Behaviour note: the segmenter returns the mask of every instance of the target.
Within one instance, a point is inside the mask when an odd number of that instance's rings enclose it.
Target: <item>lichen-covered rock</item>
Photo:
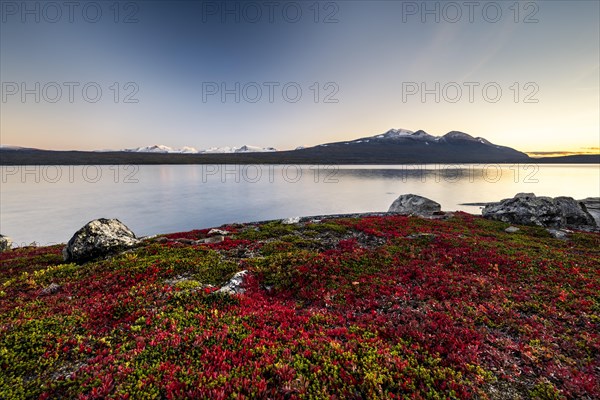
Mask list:
[[[9,237],[2,235],[0,235],[0,252],[3,252],[7,250],[10,250],[12,246],[12,241]]]
[[[569,197],[561,197],[553,198],[540,196],[539,197],[532,193],[520,193],[509,199],[505,199],[500,202],[487,205],[482,211],[483,217],[490,219],[521,225],[531,225],[558,228],[569,226],[572,227],[596,226],[594,219],[587,211],[584,205]]]
[[[75,233],[63,250],[63,257],[66,262],[70,262],[81,263],[112,254],[134,247],[140,242],[135,235],[130,229],[117,219],[109,219],[102,218],[91,221]]]
[[[248,272],[246,269],[237,273],[223,286],[217,291],[218,293],[231,294],[240,294],[246,292],[242,287]]]
[[[388,211],[389,212],[393,212],[405,214],[425,216],[426,215],[430,215],[441,210],[440,204],[427,198],[413,194],[405,194],[400,196],[393,202]]]

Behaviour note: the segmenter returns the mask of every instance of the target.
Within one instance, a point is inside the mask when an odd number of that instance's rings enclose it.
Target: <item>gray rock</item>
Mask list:
[[[504,232],[509,233],[514,233],[519,231],[520,229],[516,227],[512,226],[510,226],[504,230],[506,231]]]
[[[43,295],[48,295],[56,293],[59,289],[60,291],[61,286],[55,283],[51,283],[51,284],[43,289],[40,294]]]
[[[578,201],[585,204],[588,210],[588,211],[593,209],[596,210],[600,210],[600,197],[589,197]]]
[[[213,243],[218,243],[223,242],[225,238],[224,237],[223,235],[218,235],[216,236],[212,236],[204,239],[203,242],[208,244]]]
[[[567,226],[595,226],[596,223],[593,217],[588,211],[586,206],[583,202],[579,202],[570,197],[557,197],[553,199],[555,203],[559,208],[564,218]]]
[[[182,244],[190,245],[195,243],[195,240],[186,238],[179,238],[175,240],[175,241]]]
[[[202,239],[197,240],[192,242],[192,244],[197,245],[204,244],[208,244],[219,243],[224,241],[225,237],[221,235],[216,235],[218,236],[212,236]]]
[[[389,208],[388,212],[393,212],[412,215],[417,215],[421,216],[432,215],[436,212],[442,211],[439,203],[421,196],[413,194],[405,194],[398,197]]]
[[[2,235],[0,235],[0,252],[3,252],[12,248],[12,241],[9,237]]]
[[[430,239],[428,238],[434,239],[438,236],[432,233],[412,233],[405,237],[408,239]]]
[[[207,234],[208,236],[212,236],[217,235],[225,236],[229,234],[229,231],[214,228],[210,230],[209,230]]]
[[[81,263],[129,249],[138,245],[140,241],[130,229],[117,219],[109,219],[101,218],[90,222],[75,233],[63,250],[63,257],[66,262],[70,262]]]
[[[533,193],[525,193],[521,192],[523,193],[518,193],[513,197],[516,198],[524,198],[522,199],[536,198],[536,195]]]
[[[563,240],[567,240],[569,236],[567,231],[557,229],[553,229],[549,228],[551,229],[547,229],[551,236],[557,239]]]
[[[248,272],[246,269],[237,273],[222,287],[217,291],[218,293],[231,294],[240,294],[245,292],[245,289],[242,288],[243,283],[245,282],[245,278]]]
[[[299,217],[289,217],[289,218],[281,220],[281,223],[284,224],[289,225],[299,223],[301,218]]]
[[[531,193],[520,193],[509,199],[505,199],[498,203],[491,204],[483,208],[482,213],[483,217],[491,219],[519,225],[531,225],[558,228],[569,226],[571,227],[596,226],[596,222],[582,204],[569,197],[558,197],[554,199],[549,197],[538,197]]]
[[[594,219],[597,225],[600,226],[600,197],[588,197],[588,198],[581,200],[578,201],[586,206],[587,210]]]

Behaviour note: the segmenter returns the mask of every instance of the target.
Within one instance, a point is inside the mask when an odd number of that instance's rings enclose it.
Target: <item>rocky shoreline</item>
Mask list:
[[[578,200],[568,197],[538,197],[531,193],[519,193],[511,199],[507,199],[497,202],[484,202],[464,203],[460,205],[475,206],[481,206],[483,218],[496,219],[518,225],[534,225],[548,227],[552,233],[559,229],[574,229],[592,232],[600,232],[600,198],[594,197]],[[378,217],[392,214],[413,215],[434,219],[444,219],[452,216],[454,212],[442,211],[440,204],[430,199],[414,194],[406,194],[398,197],[393,203],[387,212],[369,212],[290,217],[281,221],[285,223],[294,223],[316,221],[328,218],[360,218],[373,216]],[[125,245],[117,239],[108,239],[116,242],[115,247],[133,247],[137,242],[137,238],[129,228],[119,222],[119,226],[107,227],[97,221],[106,220],[102,218],[89,223],[81,230],[108,229],[109,236],[124,237],[132,243]],[[10,237],[0,234],[0,252],[12,249],[12,242]],[[65,260],[77,259],[68,255],[69,247],[78,247],[73,242],[76,236],[86,236],[83,232],[78,231],[65,248]],[[92,245],[87,251],[103,253],[102,247],[107,248],[112,244],[101,243]],[[280,220],[265,220],[246,223],[249,224],[262,224]],[[93,254],[83,257],[89,259],[94,259]],[[110,232],[115,229],[119,232]]]

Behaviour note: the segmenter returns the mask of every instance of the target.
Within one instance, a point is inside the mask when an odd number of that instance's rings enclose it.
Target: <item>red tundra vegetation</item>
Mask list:
[[[189,244],[206,236],[207,229],[167,235],[169,240],[149,239],[133,251],[82,265],[63,264],[60,246],[15,249],[0,254],[0,399],[27,398],[134,399],[143,398],[386,399],[507,398],[600,398],[600,234],[576,232],[567,240],[553,239],[543,228],[523,227],[516,234],[503,231],[509,225],[459,213],[445,221],[393,215],[376,217],[338,218],[288,225],[277,222],[226,226],[230,234],[219,244]],[[218,294],[215,290],[240,270],[248,270],[244,294]]]

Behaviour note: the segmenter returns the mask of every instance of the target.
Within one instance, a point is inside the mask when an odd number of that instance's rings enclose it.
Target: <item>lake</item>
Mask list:
[[[459,165],[371,165],[312,166],[224,165],[60,166],[0,166],[1,179],[0,202],[0,233],[11,237],[16,245],[26,245],[35,242],[41,245],[66,242],[75,231],[91,220],[102,217],[119,219],[140,236],[189,230],[217,226],[221,224],[314,215],[386,211],[399,194],[414,193],[433,199],[441,204],[443,210],[459,210],[480,214],[480,207],[460,205],[464,203],[497,201],[520,192],[532,192],[537,195],[570,196],[578,199],[600,196],[600,165],[556,165],[540,164],[502,165],[463,164]]]

